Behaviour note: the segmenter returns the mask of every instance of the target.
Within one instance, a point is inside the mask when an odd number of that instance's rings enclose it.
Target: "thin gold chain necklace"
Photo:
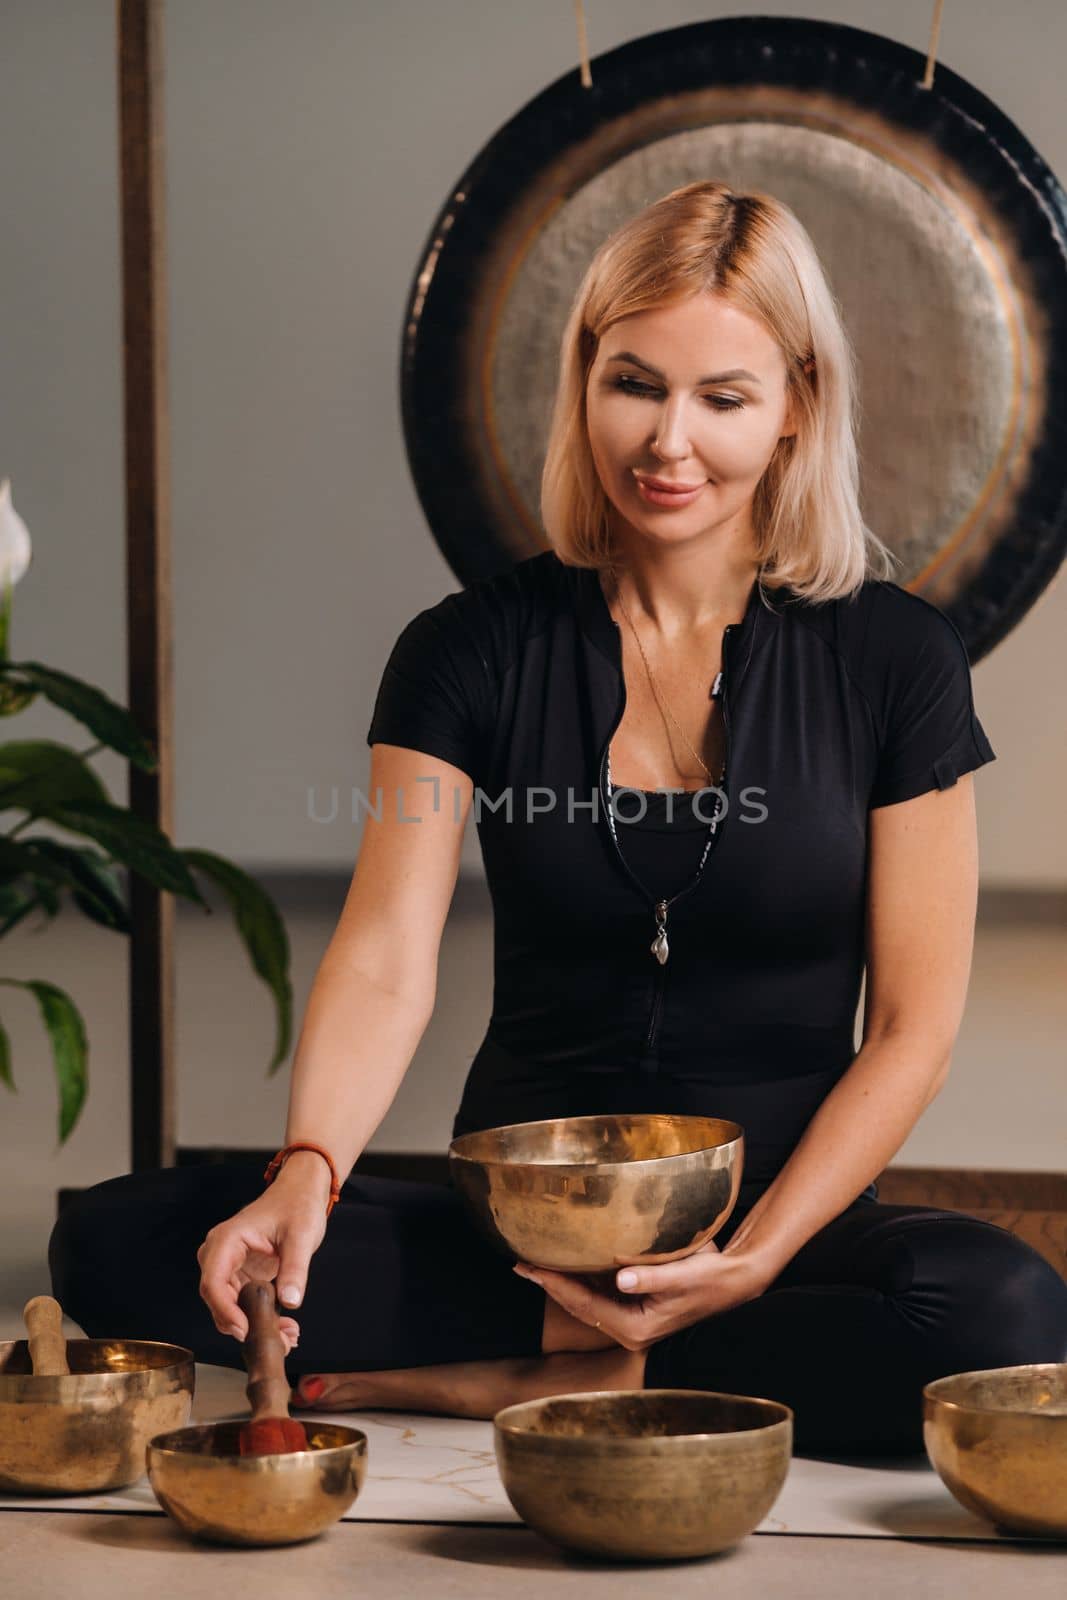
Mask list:
[[[714,779],[710,769],[691,743],[675,717],[659,687],[638,633],[623,599],[617,571],[613,565],[609,568],[613,582],[616,598],[633,635],[642,659],[654,695],[661,710],[666,713],[690,752],[698,762],[710,785],[714,787]],[[720,776],[720,784],[725,777],[725,768]],[[683,774],[683,777],[696,776]]]

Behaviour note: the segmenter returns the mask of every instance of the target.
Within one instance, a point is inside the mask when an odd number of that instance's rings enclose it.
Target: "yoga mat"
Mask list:
[[[314,1414],[364,1431],[368,1438],[368,1474],[365,1486],[344,1520],[522,1525],[507,1499],[497,1473],[491,1422],[392,1412]],[[1005,1535],[959,1506],[924,1457],[910,1456],[896,1460],[852,1458],[848,1461],[795,1457],[778,1501],[755,1533],[769,1534],[1046,1543],[1064,1542]],[[0,1509],[163,1514],[146,1478],[126,1489],[107,1494],[74,1497],[2,1496]],[[214,1421],[247,1414],[243,1372],[199,1365],[193,1412],[195,1421]]]

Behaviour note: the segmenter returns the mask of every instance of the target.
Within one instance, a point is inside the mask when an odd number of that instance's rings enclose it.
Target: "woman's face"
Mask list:
[[[712,292],[668,306],[632,315],[612,325],[602,337],[587,383],[587,424],[592,453],[604,490],[618,517],[644,539],[660,543],[687,542],[710,528],[747,517],[753,494],[782,436],[795,433],[783,352],[762,324]],[[697,490],[658,501],[640,487],[644,477]]]

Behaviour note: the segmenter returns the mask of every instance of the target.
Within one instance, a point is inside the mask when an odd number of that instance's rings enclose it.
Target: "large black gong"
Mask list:
[[[814,239],[843,312],[860,364],[862,507],[869,526],[902,558],[901,580],[952,616],[975,662],[1007,634],[1052,580],[1067,544],[1067,196],[1048,167],[1012,122],[978,90],[940,64],[931,89],[922,88],[923,55],[863,30],[807,20],[743,16],[653,33],[593,60],[593,88],[583,88],[576,68],[524,106],[483,149],[446,199],[417,266],[405,316],[401,369],[403,427],[416,487],[433,535],[460,582],[469,583],[547,547],[538,512],[538,489],[563,321],[588,260],[606,235],[644,206],[682,184],[709,177],[770,192],[792,206]]]

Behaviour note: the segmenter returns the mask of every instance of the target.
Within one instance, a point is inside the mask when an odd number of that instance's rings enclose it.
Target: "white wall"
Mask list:
[[[171,0],[167,20],[177,733],[177,836],[256,866],[351,867],[357,840],[306,820],[307,786],[366,784],[365,733],[384,656],[407,618],[456,585],[427,530],[406,470],[397,409],[397,348],[408,281],[434,213],[471,157],[517,108],[576,61],[572,5],[518,0]],[[124,699],[122,446],[113,0],[0,0],[0,477],[8,473],[35,540],[34,566],[16,593],[14,650],[72,670]],[[984,936],[951,1084],[910,1139],[902,1159],[980,1166],[1055,1166],[1061,1146],[1062,939]],[[9,1218],[26,1195],[26,1258],[40,1261],[54,1187],[108,1177],[126,1161],[125,947],[74,916],[42,937],[25,928],[5,943],[5,973],[49,977],[72,991],[89,1021],[93,1088],[81,1126],[56,1160],[51,1064],[32,1001],[11,995],[4,1006],[20,1093],[0,1104]],[[985,884],[1067,887],[1062,821],[1067,765],[1059,687],[1067,676],[1067,589],[1062,580],[974,676],[980,714],[1001,759],[978,776]],[[206,928],[194,913],[182,917],[179,969],[179,1119],[182,1142],[272,1143],[283,1131],[286,1073],[264,1079],[272,1017],[223,912]],[[1056,170],[1067,172],[1067,117],[1062,92],[1067,10],[1059,0],[1008,8],[996,0],[955,0],[946,7],[942,57],[1005,108]],[[459,916],[447,929],[439,1010],[376,1143],[385,1148],[440,1148],[492,1000],[488,926]],[[592,51],[717,12],[702,3],[588,0]],[[925,50],[930,0],[825,5],[760,3],[763,13],[813,14],[883,31]],[[292,917],[297,1018],[330,927],[325,918]],[[3,736],[79,738],[71,723],[45,708],[6,725]],[[125,772],[116,760],[100,768],[121,797]],[[1012,1094],[1004,1096],[1004,1060],[1012,1060]]]
[[[166,19],[176,663],[177,837],[255,865],[350,867],[359,841],[348,826],[311,821],[306,791],[367,784],[365,733],[384,657],[406,619],[457,585],[429,534],[407,472],[398,417],[397,351],[404,300],[430,221],[469,159],[520,105],[576,62],[572,6],[493,0],[171,0]],[[124,698],[121,395],[113,0],[0,0],[0,466],[35,537],[35,565],[17,592],[14,649],[64,667]],[[1062,822],[1067,762],[1059,688],[1067,675],[1067,589],[1061,581],[1009,639],[974,671],[979,712],[1001,760],[978,777],[984,881],[996,885],[1067,886],[1067,849]],[[1034,0],[1021,11],[994,0],[969,0],[946,7],[941,58],[999,102],[1056,170],[1067,171],[1067,118],[1062,95],[1067,9],[1059,0]],[[675,0],[590,0],[586,12],[594,54],[649,31],[713,16],[718,8]],[[883,32],[926,50],[930,0],[762,3],[763,14],[816,15]],[[69,737],[67,719],[37,708],[18,720],[18,736]],[[99,768],[120,797],[125,773],[116,759]],[[466,860],[479,861],[471,829]]]

